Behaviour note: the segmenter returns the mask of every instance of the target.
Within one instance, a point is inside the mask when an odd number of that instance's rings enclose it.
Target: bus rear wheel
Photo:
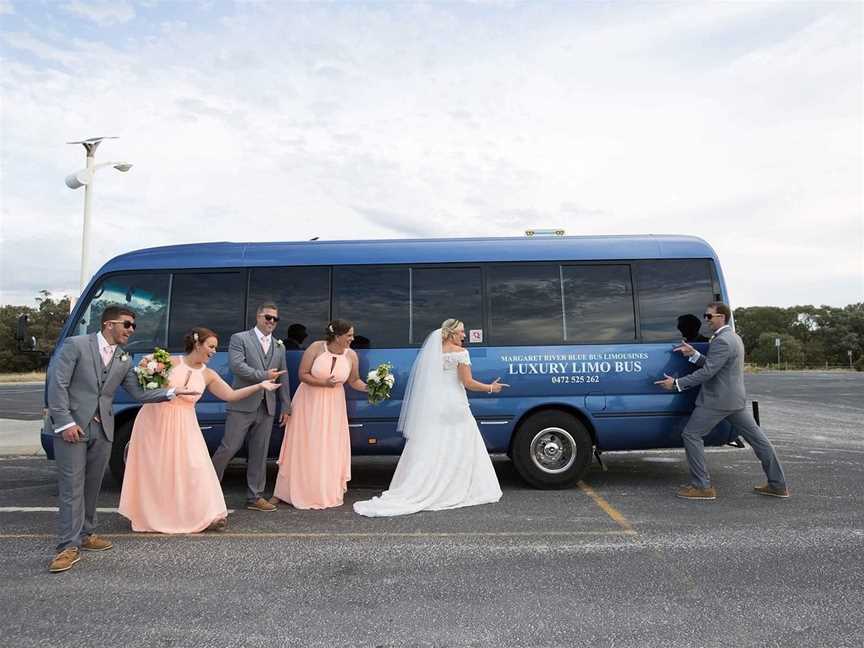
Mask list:
[[[572,487],[581,479],[591,463],[593,444],[590,433],[576,417],[566,412],[556,410],[540,412],[529,417],[518,428],[512,444],[512,460],[517,471],[528,484],[538,489],[560,489]]]

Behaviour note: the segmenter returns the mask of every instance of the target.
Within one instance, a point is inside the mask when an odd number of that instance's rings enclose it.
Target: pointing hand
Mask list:
[[[691,357],[696,353],[696,349],[686,342],[683,339],[681,344],[673,349],[673,351],[681,353],[686,357]]]
[[[654,384],[662,386],[665,390],[675,390],[675,378],[664,373],[664,379],[659,381],[655,381]]]
[[[499,393],[502,389],[510,386],[509,384],[501,383],[500,381],[500,377],[497,377],[490,385],[490,393]]]

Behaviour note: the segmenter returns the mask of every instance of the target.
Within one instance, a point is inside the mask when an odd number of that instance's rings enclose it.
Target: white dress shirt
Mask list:
[[[256,325],[254,329],[256,335],[263,349],[265,354],[269,351],[270,346],[272,342],[272,335],[266,335],[259,330]]]
[[[113,356],[116,350],[117,344],[111,345],[101,332],[97,332],[97,340],[100,352],[103,362],[103,366],[110,364],[110,360]],[[104,362],[107,356],[108,362]]]

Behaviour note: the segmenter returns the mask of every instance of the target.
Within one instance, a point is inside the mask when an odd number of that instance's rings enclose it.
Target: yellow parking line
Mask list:
[[[588,485],[581,481],[578,484],[578,488],[587,495],[614,521],[623,529],[623,533],[629,535],[638,535],[629,522],[622,514],[597,493]]]

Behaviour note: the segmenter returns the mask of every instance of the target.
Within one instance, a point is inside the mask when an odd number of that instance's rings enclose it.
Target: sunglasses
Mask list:
[[[715,317],[721,316],[723,314],[715,313],[717,314],[708,313],[704,313],[702,317],[706,320],[710,320]]]
[[[135,322],[127,320],[109,320],[109,323],[118,323],[122,324],[124,329],[130,329],[135,330],[137,326]]]
[[[263,315],[264,319],[269,322],[279,322],[279,318],[280,317],[267,314]]]

